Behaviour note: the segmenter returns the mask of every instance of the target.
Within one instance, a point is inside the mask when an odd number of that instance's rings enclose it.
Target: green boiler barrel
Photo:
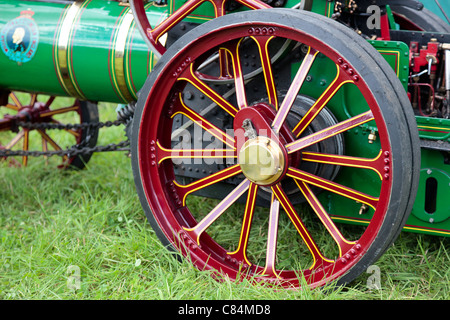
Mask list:
[[[34,1],[0,0],[0,89],[4,90],[33,92],[59,96],[71,96],[83,100],[125,103],[137,99],[137,94],[155,63],[155,58],[146,45],[134,22],[130,7],[118,1],[93,0],[73,1],[56,0],[44,1]],[[151,1],[147,6],[147,14],[153,27],[168,16],[167,7],[154,6]]]

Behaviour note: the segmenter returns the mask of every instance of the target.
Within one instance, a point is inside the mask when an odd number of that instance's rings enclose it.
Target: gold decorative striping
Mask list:
[[[72,53],[71,51],[73,36],[74,26],[84,8],[87,6],[90,1],[76,0],[65,11],[56,40],[55,51],[55,64],[58,78],[62,86],[68,95],[81,99],[86,99],[84,95],[76,82],[71,63],[71,57]]]

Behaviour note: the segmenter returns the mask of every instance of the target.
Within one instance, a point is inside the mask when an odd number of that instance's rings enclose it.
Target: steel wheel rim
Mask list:
[[[173,246],[190,258],[195,265],[201,269],[209,269],[220,270],[233,279],[243,277],[243,269],[256,279],[288,286],[300,286],[298,272],[303,273],[312,286],[318,286],[344,275],[359,259],[369,247],[378,232],[387,210],[387,204],[392,185],[389,175],[389,163],[392,151],[388,133],[381,113],[373,95],[364,80],[359,78],[357,70],[353,69],[352,65],[319,40],[295,30],[282,30],[276,30],[277,36],[288,38],[309,45],[331,58],[345,75],[341,81],[352,79],[372,106],[371,113],[377,123],[382,150],[376,160],[376,169],[382,180],[379,200],[376,205],[376,213],[366,231],[357,242],[346,245],[342,244],[342,253],[339,258],[332,261],[326,258],[322,260],[324,268],[317,261],[312,268],[314,273],[307,270],[268,271],[269,263],[264,266],[247,265],[244,251],[239,252],[238,260],[242,261],[241,265],[233,265],[233,258],[227,259],[230,255],[227,251],[206,235],[207,231],[202,231],[202,238],[194,239],[188,229],[196,228],[203,221],[196,221],[185,207],[179,209],[176,215],[172,208],[180,201],[177,186],[173,184],[174,174],[169,165],[162,164],[158,166],[159,159],[155,152],[163,146],[167,149],[167,132],[158,132],[158,128],[171,128],[170,121],[159,124],[161,117],[167,117],[169,102],[167,97],[174,82],[186,68],[205,51],[204,47],[196,52],[191,47],[188,55],[181,51],[173,60],[173,64],[166,67],[165,73],[173,75],[171,80],[157,80],[154,86],[160,92],[151,93],[152,98],[151,113],[144,113],[139,134],[140,176],[152,211],[159,225]],[[249,35],[249,29],[258,30],[258,26],[242,23],[233,28],[233,37],[229,35],[230,30],[226,30],[228,38],[240,38]],[[212,47],[221,43],[206,36],[196,44]],[[283,191],[276,186],[271,188],[280,204],[286,210],[289,204],[280,201]],[[254,191],[254,184],[244,183],[235,189],[237,194],[244,189]],[[298,172],[292,169],[286,176],[304,177],[308,183],[313,182]],[[306,194],[310,192],[305,183],[299,185]],[[228,173],[240,172],[237,167],[231,167]],[[216,39],[221,37],[220,31],[215,31]],[[178,196],[178,200],[168,200],[169,197]],[[322,257],[316,251],[314,259]],[[146,108],[150,108],[150,98],[146,104]],[[260,273],[265,273],[265,277],[258,277]],[[271,26],[264,25],[267,32]],[[301,229],[301,222],[295,226]],[[159,100],[167,102],[158,104]],[[144,125],[152,122],[152,126]],[[165,115],[161,116],[163,108]],[[280,27],[273,24],[273,28]]]

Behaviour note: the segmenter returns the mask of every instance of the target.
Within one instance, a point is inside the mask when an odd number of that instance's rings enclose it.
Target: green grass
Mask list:
[[[30,159],[30,166],[22,169],[1,167],[0,175],[0,299],[182,299],[209,300],[216,299],[237,300],[246,299],[255,300],[326,299],[330,300],[365,299],[448,299],[450,295],[450,239],[402,232],[398,240],[376,264],[380,268],[381,290],[368,289],[367,282],[371,274],[366,273],[344,288],[332,291],[322,289],[294,291],[275,290],[246,282],[236,283],[225,280],[218,282],[207,272],[198,271],[186,260],[179,261],[162,246],[145,217],[134,188],[130,159],[120,152],[95,154],[83,171],[57,170]],[[98,144],[117,142],[123,139],[123,128],[103,130]],[[70,266],[75,266],[80,272],[80,289],[75,290],[71,288],[73,276]],[[114,106],[101,105],[100,116],[114,120]]]

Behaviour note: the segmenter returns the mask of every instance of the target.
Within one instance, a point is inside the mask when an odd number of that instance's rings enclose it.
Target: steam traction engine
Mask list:
[[[136,187],[143,209],[162,243],[190,259],[198,267],[234,279],[248,278],[289,287],[299,287],[303,276],[310,286],[320,286],[336,279],[342,284],[352,280],[383,254],[402,230],[445,236],[450,236],[450,208],[445,198],[450,194],[450,111],[450,26],[448,22],[449,5],[436,2],[439,11],[429,11],[418,1],[353,0],[333,1],[260,0],[78,1],[0,1],[0,105],[0,158],[4,167],[25,166],[37,156],[58,168],[83,167],[94,152],[130,149]],[[103,126],[125,125],[130,140],[111,146],[97,146],[98,132]],[[101,101],[117,103],[118,122],[100,123],[96,103]]]

